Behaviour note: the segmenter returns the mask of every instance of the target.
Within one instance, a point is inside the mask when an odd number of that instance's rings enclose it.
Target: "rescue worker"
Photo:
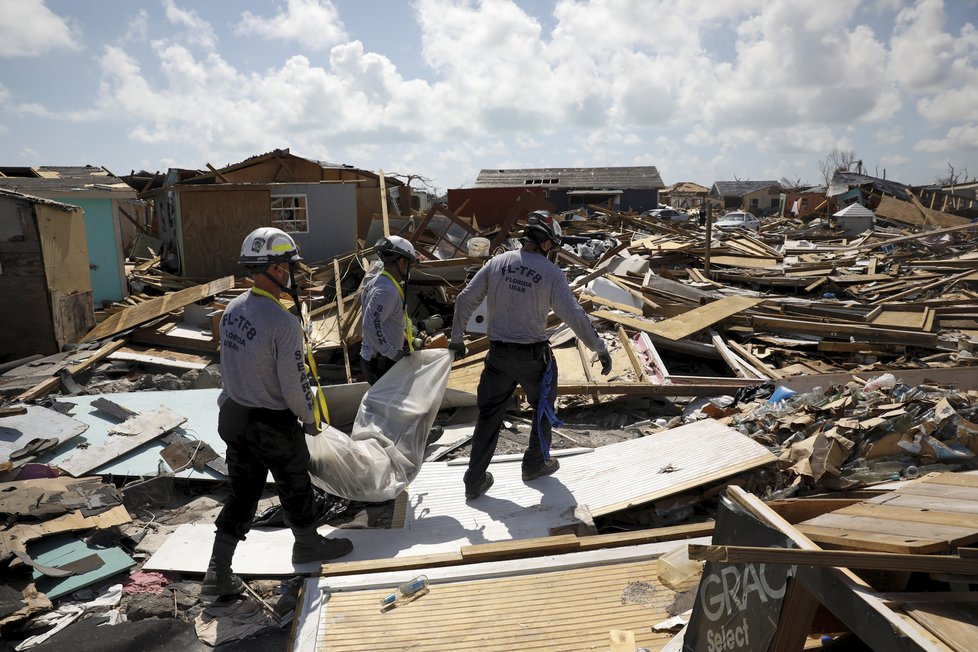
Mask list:
[[[211,558],[203,582],[201,594],[211,599],[239,594],[245,587],[241,579],[231,573],[232,558],[238,542],[246,538],[270,470],[287,522],[295,537],[291,561],[296,564],[339,558],[353,550],[349,539],[323,537],[316,532],[314,492],[308,472],[309,454],[304,434],[318,435],[313,393],[305,367],[303,332],[300,321],[279,302],[280,291],[288,291],[294,286],[295,264],[301,259],[293,238],[277,228],[262,227],[249,234],[243,241],[239,262],[252,273],[253,288],[230,301],[222,317],[220,329],[223,388],[218,398],[219,412],[218,432],[227,445],[227,463],[230,479],[230,494],[216,521],[217,530]]]
[[[414,349],[414,333],[405,305],[405,292],[411,265],[417,262],[416,252],[409,240],[399,236],[391,236],[378,241],[376,248],[384,267],[383,271],[368,282],[361,296],[362,318],[361,370],[371,386],[390,369],[395,363]]]
[[[469,465],[464,478],[466,499],[474,499],[486,492],[493,484],[493,476],[487,470],[496,446],[507,405],[517,384],[521,386],[535,415],[528,447],[522,459],[522,480],[527,481],[552,474],[559,468],[559,462],[549,456],[552,425],[560,424],[553,409],[557,386],[557,368],[545,330],[551,310],[569,326],[587,347],[598,354],[603,375],[610,373],[612,362],[607,347],[572,294],[565,275],[548,257],[561,244],[560,227],[545,210],[529,214],[520,249],[497,255],[479,270],[457,298],[449,348],[458,357],[464,356],[463,330],[475,308],[487,297],[487,332],[489,348],[477,392],[478,418],[474,433]]]

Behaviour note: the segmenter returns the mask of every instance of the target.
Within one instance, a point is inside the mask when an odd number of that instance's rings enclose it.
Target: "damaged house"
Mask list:
[[[16,310],[4,310],[0,316],[0,328],[4,342],[1,358],[57,353],[67,343],[77,342],[96,323],[92,300],[92,276],[88,273],[89,258],[85,235],[85,213],[78,207],[12,191],[0,189],[0,299],[6,307],[18,306]]]
[[[97,304],[123,300],[128,294],[124,266],[125,244],[133,229],[133,216],[139,213],[135,190],[102,166],[72,166],[0,167],[0,188],[11,190],[84,208],[84,231],[88,251],[93,301]]]
[[[236,273],[240,242],[247,233],[262,226],[274,226],[292,234],[308,261],[325,260],[356,249],[359,241],[367,238],[371,220],[382,213],[379,175],[347,166],[328,164],[296,156],[284,149],[253,157],[239,163],[204,173],[172,169],[164,176],[153,178],[139,196],[152,201],[162,244],[161,256],[169,269],[185,277],[206,280]],[[384,181],[386,187],[402,186],[403,182],[388,176]]]
[[[709,196],[714,202],[714,206],[718,201],[723,210],[746,210],[758,216],[778,210],[781,204],[782,187],[780,182],[772,180],[760,181],[715,181],[710,190]]]
[[[494,226],[504,222],[515,200],[527,191],[552,205],[555,211],[567,211],[599,204],[614,210],[639,212],[658,207],[659,191],[665,187],[656,166],[635,166],[631,167],[508,169],[484,169],[480,171],[473,188],[453,189],[448,192],[449,211],[475,216],[481,227]]]

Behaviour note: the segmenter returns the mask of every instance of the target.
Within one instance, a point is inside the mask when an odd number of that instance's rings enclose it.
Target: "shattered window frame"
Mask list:
[[[290,194],[288,195],[271,195],[270,200],[272,226],[279,228],[287,233],[293,233],[302,234],[309,233],[308,218],[308,207],[307,194]]]

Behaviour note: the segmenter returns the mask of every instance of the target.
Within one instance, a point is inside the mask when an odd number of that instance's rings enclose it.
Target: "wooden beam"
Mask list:
[[[640,382],[646,383],[649,382],[649,377],[631,345],[630,339],[625,332],[624,328],[619,324],[617,330],[619,339],[626,351],[633,369]]]
[[[215,174],[216,177],[223,183],[230,183],[229,179],[226,177],[218,170],[212,165],[210,163],[206,163],[206,167]]]
[[[698,545],[690,544],[688,554],[690,559],[736,563],[756,563],[868,569],[877,570],[978,575],[978,559],[946,555],[897,554],[877,552],[830,550],[800,550],[796,549],[719,545]]]
[[[351,383],[352,380],[349,351],[345,336],[342,327],[345,315],[343,302],[342,283],[342,277],[338,258],[333,258],[333,265],[336,297],[337,317],[337,328],[343,354],[347,383]]]
[[[124,340],[120,339],[108,342],[83,361],[74,365],[67,367],[67,372],[72,376],[91,367],[125,344]],[[54,376],[29,389],[14,398],[12,402],[21,402],[31,400],[45,395],[59,387],[62,383],[60,376]]]
[[[228,276],[220,279],[155,298],[112,315],[85,335],[81,341],[88,342],[109,337],[164,315],[169,312],[228,290],[234,286],[234,276]]]
[[[379,184],[381,200],[383,232],[385,238],[390,236],[390,228],[388,212],[388,197],[386,189],[386,178],[382,169],[379,172]]]

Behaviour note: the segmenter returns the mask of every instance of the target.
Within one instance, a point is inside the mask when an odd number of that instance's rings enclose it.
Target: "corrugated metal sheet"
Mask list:
[[[449,210],[461,216],[470,217],[474,216],[480,228],[500,225],[509,214],[518,197],[525,191],[529,192],[545,200],[543,187],[521,187],[473,188],[450,189],[447,196]]]

